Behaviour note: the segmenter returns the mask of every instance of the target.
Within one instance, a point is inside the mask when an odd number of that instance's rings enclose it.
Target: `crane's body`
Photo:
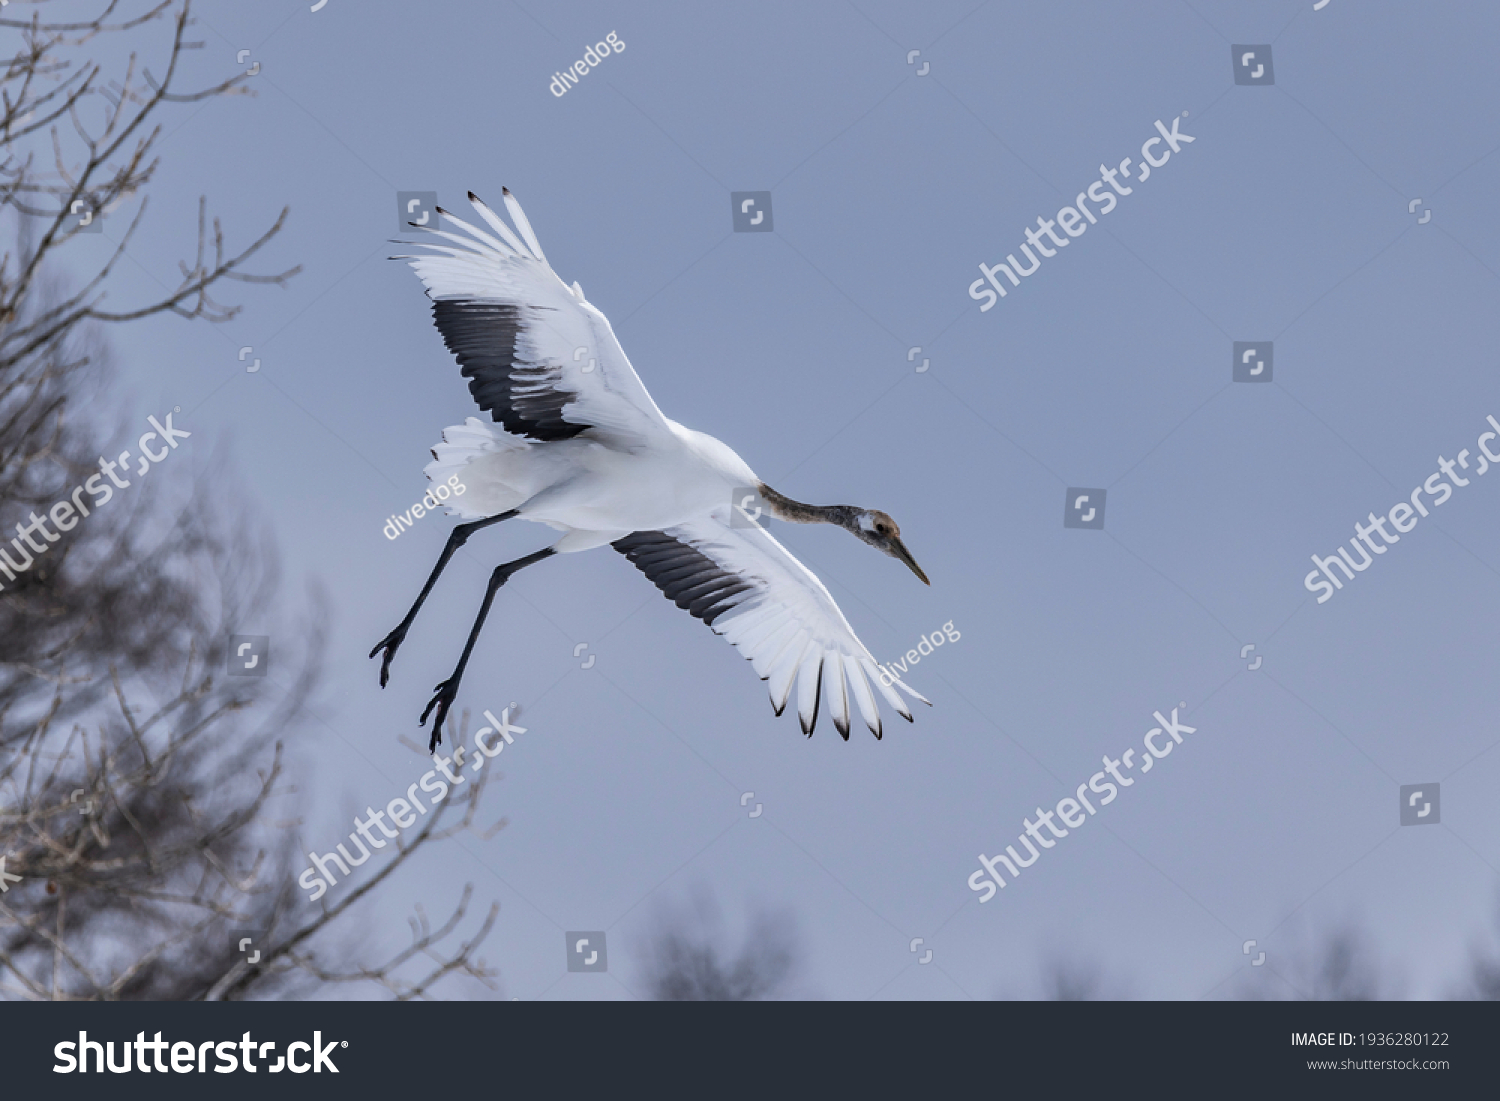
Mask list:
[[[461,433],[450,429],[426,473],[437,482],[456,472],[467,491],[453,507],[460,517],[479,518],[514,509],[519,518],[539,522],[569,533],[553,547],[560,554],[603,546],[638,530],[666,530],[731,501],[734,490],[759,485],[759,479],[739,455],[718,439],[667,420],[671,435],[653,449],[632,453],[583,436],[548,442],[504,440],[477,418],[470,418]],[[462,444],[447,443],[449,436],[464,440]]]
[[[441,727],[498,589],[517,571],[550,556],[610,545],[637,566],[665,595],[739,648],[768,686],[774,710],[780,715],[797,687],[797,711],[804,733],[812,734],[825,688],[834,723],[846,740],[855,709],[878,739],[882,731],[877,695],[910,722],[913,717],[895,688],[928,702],[898,679],[887,680],[822,583],[774,538],[742,506],[752,493],[770,514],[793,523],[833,523],[925,576],[903,544],[895,521],[879,510],[801,504],[773,490],[725,443],[664,417],[636,374],[603,314],[587,302],[578,283],[567,286],[554,274],[520,205],[504,191],[514,230],[471,193],[469,197],[489,231],[438,212],[468,235],[429,228],[428,233],[450,244],[424,244],[430,253],[406,257],[427,288],[437,326],[491,425],[475,417],[445,430],[425,474],[436,483],[456,481],[465,489],[449,506],[461,519],[406,618],[371,651],[384,654],[379,682],[385,687],[392,659],[447,562],[474,532],[514,517],[541,523],[565,533],[553,546],[496,567],[454,674],[437,687],[420,720],[437,709],[430,750],[441,740]]]

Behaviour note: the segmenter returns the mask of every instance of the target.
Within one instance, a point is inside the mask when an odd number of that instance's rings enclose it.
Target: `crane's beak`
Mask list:
[[[922,581],[930,586],[930,582],[928,578],[899,538],[893,538],[889,543],[894,556],[904,562],[915,574]]]

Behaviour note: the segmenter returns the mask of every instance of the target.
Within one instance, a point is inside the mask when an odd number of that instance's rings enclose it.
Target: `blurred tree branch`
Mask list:
[[[226,680],[228,632],[252,617],[273,622],[277,576],[275,548],[248,515],[221,463],[203,474],[187,501],[169,509],[163,474],[131,489],[128,502],[88,514],[18,571],[0,572],[0,858],[0,998],[69,999],[271,997],[326,983],[371,982],[401,998],[423,997],[448,976],[494,977],[474,952],[494,926],[496,906],[472,936],[445,951],[469,913],[470,890],[436,929],[418,909],[411,946],[376,965],[344,963],[354,907],[426,845],[472,825],[483,781],[467,791],[458,824],[441,830],[441,813],[356,889],[316,913],[293,894],[296,821],[272,818],[296,791],[286,783],[285,741],[302,730],[321,674],[323,604],[312,600],[306,622],[284,632],[278,668],[294,670],[290,685],[255,677]],[[196,255],[180,265],[181,282],[153,298],[106,310],[116,264],[143,225],[164,111],[246,91],[244,73],[200,89],[179,86],[191,15],[189,0],[163,0],[127,17],[112,0],[93,19],[64,23],[16,19],[23,0],[13,0],[0,26],[21,32],[15,56],[0,62],[0,205],[6,249],[0,256],[0,516],[9,522],[52,504],[95,471],[101,440],[126,429],[102,419],[111,371],[102,330],[162,313],[222,323],[239,311],[214,297],[224,282],[282,285],[300,269],[254,274],[245,265],[285,227],[287,210],[246,247],[235,252],[200,198]],[[75,209],[104,217],[138,194],[139,206],[107,257],[72,290],[57,273],[79,233]],[[87,52],[116,37],[144,34],[159,26],[168,40],[160,80],[131,53],[116,81]],[[240,953],[234,930],[256,930],[257,963]]]
[[[787,915],[764,912],[754,914],[740,950],[732,958],[723,946],[722,920],[717,906],[705,891],[695,891],[689,905],[673,908],[659,908],[653,929],[641,954],[644,964],[645,996],[655,1000],[715,1000],[734,1001],[767,1000],[787,995],[789,982],[798,970],[800,953],[793,920]]]

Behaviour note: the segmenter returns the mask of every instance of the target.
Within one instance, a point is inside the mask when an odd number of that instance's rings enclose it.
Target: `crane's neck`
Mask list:
[[[795,501],[760,483],[758,487],[760,497],[765,503],[769,512],[781,520],[797,523],[828,523],[837,525],[858,534],[859,526],[857,517],[860,510],[852,506],[844,505],[816,506]]]

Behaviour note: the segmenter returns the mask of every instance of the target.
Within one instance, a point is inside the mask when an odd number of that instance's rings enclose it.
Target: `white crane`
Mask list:
[[[772,515],[796,523],[832,523],[906,564],[926,584],[928,580],[904,545],[896,522],[884,512],[845,505],[811,507],[772,491],[725,443],[665,418],[636,375],[604,315],[554,274],[521,207],[506,188],[503,197],[515,230],[470,192],[468,198],[492,234],[439,209],[438,213],[469,236],[420,226],[449,244],[421,243],[431,253],[407,257],[432,301],[435,322],[481,410],[491,413],[497,429],[474,417],[444,431],[425,473],[432,482],[464,486],[449,508],[461,518],[407,616],[369,655],[384,653],[379,682],[385,687],[393,657],[447,562],[475,531],[517,516],[567,533],[550,547],[496,567],[457,666],[424,708],[420,724],[436,709],[429,751],[441,742],[441,727],[497,591],[516,571],[550,556],[611,545],[640,569],[666,596],[737,646],[768,687],[778,717],[797,685],[797,711],[803,732],[811,736],[825,684],[833,722],[847,741],[852,701],[877,739],[883,733],[875,692],[909,722],[913,717],[895,687],[929,703],[897,678],[886,684],[871,652],[860,642],[825,586],[744,510],[752,493]]]

